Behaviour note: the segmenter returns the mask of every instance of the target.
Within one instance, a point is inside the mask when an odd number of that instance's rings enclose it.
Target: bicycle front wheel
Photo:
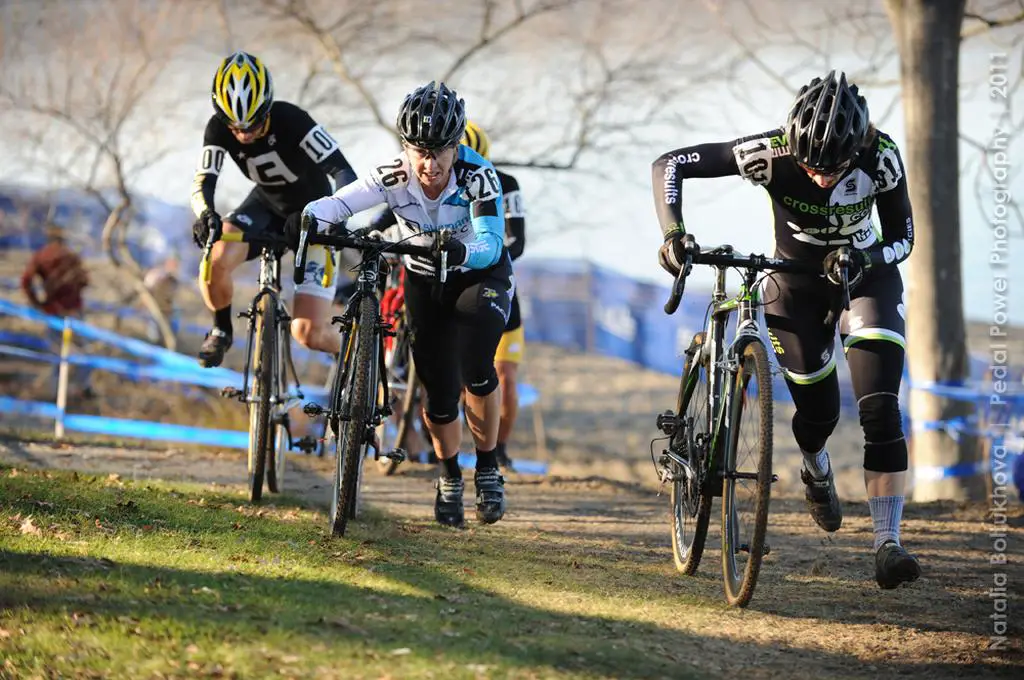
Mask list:
[[[676,568],[685,575],[693,575],[697,570],[702,556],[708,528],[712,502],[712,496],[707,485],[701,483],[710,444],[710,428],[708,367],[709,363],[703,351],[704,333],[699,333],[694,336],[686,353],[687,357],[681,379],[677,408],[680,426],[671,439],[670,450],[685,460],[689,466],[689,471],[671,461],[673,477],[671,492],[672,518],[672,541],[673,557]]]
[[[727,443],[723,460],[722,549],[723,571],[726,597],[730,605],[745,607],[752,599],[763,557],[767,552],[766,536],[772,478],[773,430],[773,409],[771,376],[766,349],[759,339],[751,339],[742,349],[731,397]]]
[[[356,513],[362,464],[368,444],[368,437],[373,410],[372,406],[377,394],[377,386],[373,380],[376,370],[376,337],[378,321],[378,312],[375,297],[369,295],[361,297],[359,321],[350,342],[354,344],[354,353],[350,350],[347,357],[349,361],[345,371],[349,379],[343,395],[342,413],[347,410],[348,419],[340,422],[340,430],[337,445],[335,478],[331,509],[332,535],[343,536],[348,522]]]
[[[253,368],[248,402],[249,414],[248,468],[250,501],[254,503],[261,501],[263,488],[268,450],[271,445],[271,430],[270,405],[274,366],[275,339],[273,333],[275,325],[274,320],[275,308],[271,296],[262,296],[257,304],[254,320],[251,364]]]

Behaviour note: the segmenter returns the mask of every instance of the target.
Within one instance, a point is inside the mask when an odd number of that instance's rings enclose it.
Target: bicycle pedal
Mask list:
[[[313,453],[316,449],[318,445],[318,439],[308,435],[292,442],[295,448],[296,448],[307,454]]]
[[[226,398],[235,399],[240,398],[243,394],[242,390],[234,387],[224,387],[221,391],[221,396]]]
[[[400,463],[405,461],[407,457],[405,450],[401,448],[397,448],[379,455],[379,457],[391,459],[395,463]]]
[[[327,411],[322,406],[314,402],[309,402],[303,406],[303,413],[310,417],[317,417],[322,415]]]
[[[669,436],[673,435],[676,430],[678,422],[677,416],[671,410],[666,410],[666,411],[658,415],[656,421],[657,426],[660,431]]]
[[[246,310],[237,313],[237,317],[240,318],[249,318],[252,316],[252,312],[248,310]]]

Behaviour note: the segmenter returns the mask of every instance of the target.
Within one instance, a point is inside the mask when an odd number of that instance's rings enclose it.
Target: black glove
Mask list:
[[[684,264],[686,255],[685,240],[685,233],[678,231],[674,231],[668,236],[663,244],[659,249],[658,256],[660,266],[673,276],[677,276]]]
[[[824,273],[830,283],[837,286],[842,286],[841,269],[841,258],[844,253],[847,257],[847,277],[848,285],[851,290],[858,284],[871,266],[870,257],[866,252],[846,247],[840,247],[827,254],[823,262]]]
[[[440,238],[435,238],[433,248],[435,261],[440,267],[440,257],[442,252],[447,252],[447,261],[446,263],[449,268],[464,264],[468,256],[466,245],[455,237],[451,236],[448,240],[442,243]]]
[[[193,224],[193,236],[195,244],[200,248],[204,248],[209,237],[210,233],[220,229],[222,224],[222,220],[218,213],[207,208],[203,210],[200,216]]]
[[[287,243],[289,248],[294,251],[297,250],[300,236],[302,232],[302,211],[297,211],[290,214],[286,219],[283,226],[283,236]]]

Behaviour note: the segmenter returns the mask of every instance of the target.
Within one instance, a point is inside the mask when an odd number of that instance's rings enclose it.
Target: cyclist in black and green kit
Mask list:
[[[658,254],[661,265],[672,274],[678,273],[684,258],[681,180],[738,175],[768,190],[774,210],[776,257],[821,263],[824,277],[838,284],[838,248],[850,248],[853,262],[849,271],[851,305],[837,318],[865,437],[864,456],[865,480],[873,523],[877,583],[887,589],[919,578],[920,564],[899,543],[908,455],[898,398],[905,354],[905,313],[902,278],[896,266],[911,254],[914,239],[912,213],[903,163],[895,141],[871,124],[866,99],[835,70],[801,88],[784,127],[730,141],[683,147],[660,156],[652,167],[656,209],[665,240]],[[792,428],[805,461],[801,474],[811,515],[824,530],[834,532],[842,525],[842,513],[825,444],[838,422],[840,405],[834,348],[835,326],[822,323],[832,305],[834,288],[815,276],[776,273],[764,283],[765,321],[796,408]],[[879,226],[873,220],[872,208],[877,207]]]

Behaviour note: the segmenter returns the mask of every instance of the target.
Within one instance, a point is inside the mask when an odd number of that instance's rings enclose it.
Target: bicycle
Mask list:
[[[693,263],[717,268],[705,331],[695,334],[687,350],[675,412],[668,410],[657,416],[657,427],[668,437],[669,445],[654,464],[662,485],[671,482],[672,546],[675,567],[685,575],[694,575],[702,557],[714,497],[722,497],[722,569],[726,599],[731,606],[746,607],[753,595],[763,557],[771,552],[766,537],[771,485],[779,479],[772,471],[773,439],[773,409],[771,372],[767,350],[761,338],[759,273],[767,271],[822,275],[822,267],[799,261],[736,253],[729,244],[701,251],[689,234],[684,241],[686,256],[664,309],[671,316],[679,306]],[[755,414],[758,439],[753,462],[739,463],[740,420],[744,412]],[[848,269],[850,262],[848,253],[840,259],[842,307],[849,310]],[[726,272],[729,267],[740,268],[743,278],[738,295],[726,295]],[[739,493],[748,487],[753,509],[741,513]],[[734,311],[738,315],[733,339],[726,345],[726,324]],[[831,309],[824,323],[831,324],[837,311]],[[741,516],[750,518],[750,527],[741,527]]]
[[[323,245],[335,248],[353,248],[361,251],[361,259],[356,267],[358,284],[343,314],[331,320],[340,327],[342,335],[341,348],[327,408],[312,402],[303,407],[309,416],[325,416],[330,436],[336,439],[336,458],[329,519],[332,536],[344,536],[348,521],[358,515],[363,462],[372,446],[375,460],[385,457],[400,462],[405,459],[405,452],[398,448],[386,451],[374,439],[375,430],[392,411],[384,355],[384,337],[394,335],[393,327],[381,319],[378,291],[385,275],[384,252],[434,258],[431,247],[378,240],[355,232],[351,235],[342,234],[316,233],[316,219],[309,222],[301,234],[295,261],[295,278],[300,281],[304,273],[308,246]],[[441,252],[437,284],[443,285],[447,277],[447,253]],[[440,231],[438,237],[442,243],[450,237],[450,231]]]
[[[249,499],[254,504],[262,499],[264,477],[270,493],[279,493],[283,486],[286,450],[299,449],[309,453],[316,443],[308,438],[294,440],[291,436],[288,412],[300,403],[304,397],[291,354],[290,316],[282,300],[280,280],[280,258],[288,247],[282,236],[272,233],[210,232],[200,264],[200,275],[205,282],[210,282],[210,254],[215,241],[254,243],[261,247],[258,290],[246,311],[239,312],[238,317],[249,319],[242,387],[224,387],[221,396],[237,399],[249,409],[248,474]],[[329,265],[325,280],[331,274]]]

